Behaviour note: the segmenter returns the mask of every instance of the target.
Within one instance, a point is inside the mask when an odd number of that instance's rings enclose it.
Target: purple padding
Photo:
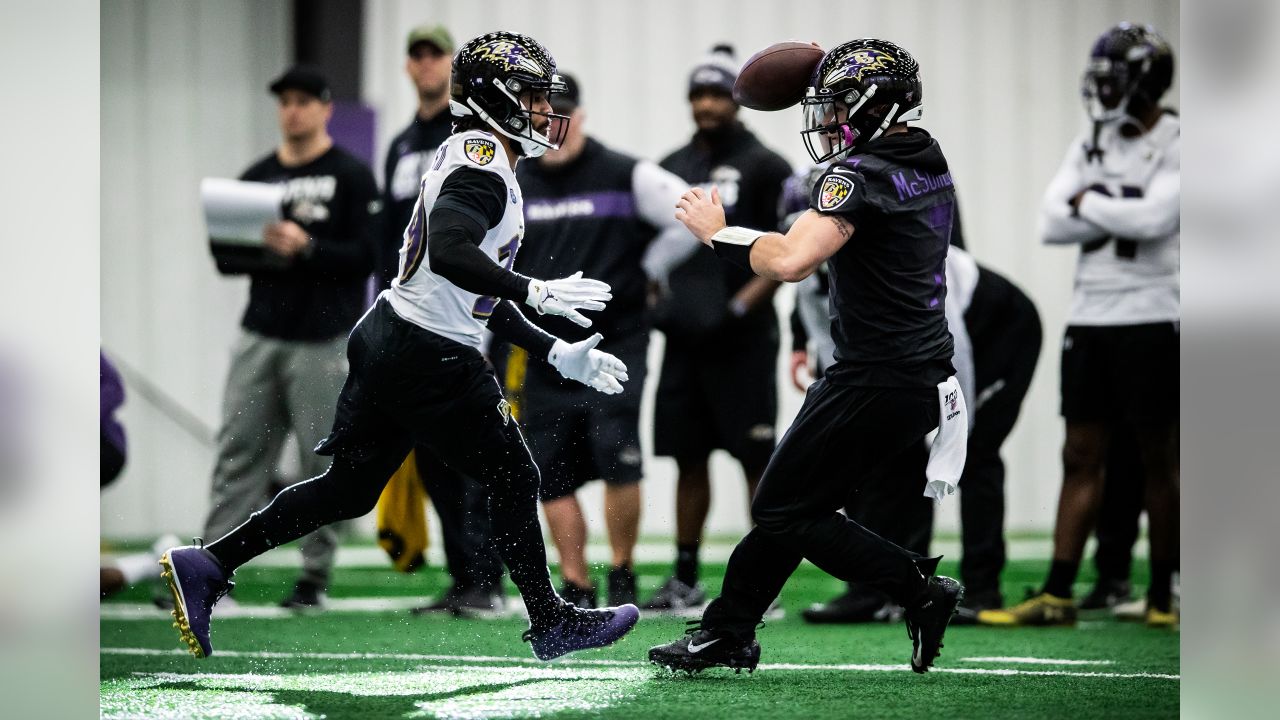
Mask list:
[[[329,123],[328,129],[336,144],[360,158],[369,167],[374,167],[375,129],[375,113],[373,109],[361,103],[348,101],[335,101],[333,115]]]

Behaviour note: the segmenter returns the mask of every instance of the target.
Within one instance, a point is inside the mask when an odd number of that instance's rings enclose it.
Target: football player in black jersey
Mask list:
[[[805,126],[802,136],[814,162],[833,161],[810,196],[810,208],[785,235],[727,226],[718,191],[689,190],[678,205],[677,216],[722,258],[762,276],[797,283],[826,261],[829,270],[835,365],[810,388],[800,412],[771,457],[751,506],[755,526],[731,555],[721,594],[684,638],[649,650],[651,662],[690,673],[714,666],[755,669],[761,653],[754,632],[766,609],[803,558],[838,578],[881,589],[902,606],[912,646],[911,669],[925,673],[938,655],[946,628],[962,596],[962,587],[953,579],[934,575],[938,558],[921,558],[878,536],[836,511],[859,489],[881,483],[910,483],[935,499],[952,490],[963,466],[967,417],[952,363],[953,345],[944,314],[946,287],[944,270],[956,201],[948,166],[937,142],[926,131],[906,126],[922,113],[919,65],[905,49],[883,40],[863,39],[841,44],[826,54],[816,68],[803,102]],[[938,434],[927,451],[923,439],[936,429]]]

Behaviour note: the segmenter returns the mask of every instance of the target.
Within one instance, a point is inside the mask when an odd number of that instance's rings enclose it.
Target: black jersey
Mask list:
[[[525,305],[521,308],[531,320],[552,334],[572,342],[599,332],[612,341],[618,336],[649,332],[645,309],[647,279],[640,261],[657,230],[639,215],[632,182],[638,160],[608,148],[589,137],[580,155],[565,165],[550,168],[535,160],[519,163],[516,174],[524,196],[526,232],[513,270],[535,278],[560,278],[581,270],[584,276],[609,283],[613,297],[604,311],[589,314],[594,325],[584,329],[563,318],[540,314]]]
[[[955,195],[948,166],[937,142],[925,131],[913,128],[910,132],[874,139],[845,161],[832,164],[815,185],[809,202],[816,212],[846,217],[856,229],[852,237],[829,261],[831,314],[836,363],[826,377],[839,384],[886,387],[932,387],[952,374],[953,343],[944,312],[947,292],[945,266],[955,210]]]
[[[709,189],[713,185],[718,186],[728,225],[770,230],[778,225],[777,210],[783,184],[792,171],[784,158],[767,148],[739,122],[724,130],[711,134],[699,132],[690,143],[667,156],[659,165],[693,185]],[[704,246],[670,275],[671,297],[665,312],[660,307],[657,325],[668,333],[714,342],[726,339],[707,333],[721,329],[751,337],[758,337],[761,331],[776,330],[777,320],[772,303],[762,303],[740,321],[725,323],[719,327],[703,328],[691,326],[686,319],[710,308],[723,310],[733,295],[755,276],[748,270],[719,260],[712,249]]]
[[[274,152],[254,164],[241,176],[241,180],[284,185],[284,217],[299,224],[313,239],[311,247],[278,269],[236,267],[234,260],[219,259],[219,271],[230,274],[248,272],[251,276],[250,298],[242,320],[243,328],[272,338],[307,341],[327,340],[347,333],[365,310],[366,281],[373,267],[374,245],[371,235],[379,204],[375,179],[363,161],[335,145],[315,160],[300,166],[285,167]]]
[[[426,173],[438,147],[452,134],[452,115],[446,109],[426,121],[416,115],[411,123],[392,140],[388,148],[385,165],[382,217],[379,226],[377,269],[378,290],[387,288],[398,273],[399,249],[403,242],[403,234],[411,218],[419,192],[422,176]]]

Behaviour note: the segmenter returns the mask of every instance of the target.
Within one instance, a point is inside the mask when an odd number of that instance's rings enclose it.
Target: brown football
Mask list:
[[[814,70],[825,54],[822,49],[810,43],[791,41],[786,41],[773,44],[752,55],[741,68],[733,89],[733,97],[738,104],[755,110],[774,111],[785,109],[798,103],[803,98]]]

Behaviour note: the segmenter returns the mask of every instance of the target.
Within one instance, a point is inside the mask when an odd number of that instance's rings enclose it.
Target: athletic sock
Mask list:
[[[675,576],[677,580],[691,587],[698,582],[698,558],[700,542],[677,544],[677,556],[675,566]]]
[[[1079,570],[1079,562],[1053,560],[1051,566],[1048,578],[1042,591],[1059,598],[1070,599],[1073,595],[1072,589]]]
[[[139,553],[116,558],[114,564],[122,574],[125,585],[131,585],[145,579],[154,579],[160,576],[161,568],[154,555],[147,553]]]
[[[1149,607],[1168,613],[1171,609],[1171,594],[1173,569],[1170,565],[1153,561],[1151,565],[1151,583],[1148,590],[1147,599]]]

